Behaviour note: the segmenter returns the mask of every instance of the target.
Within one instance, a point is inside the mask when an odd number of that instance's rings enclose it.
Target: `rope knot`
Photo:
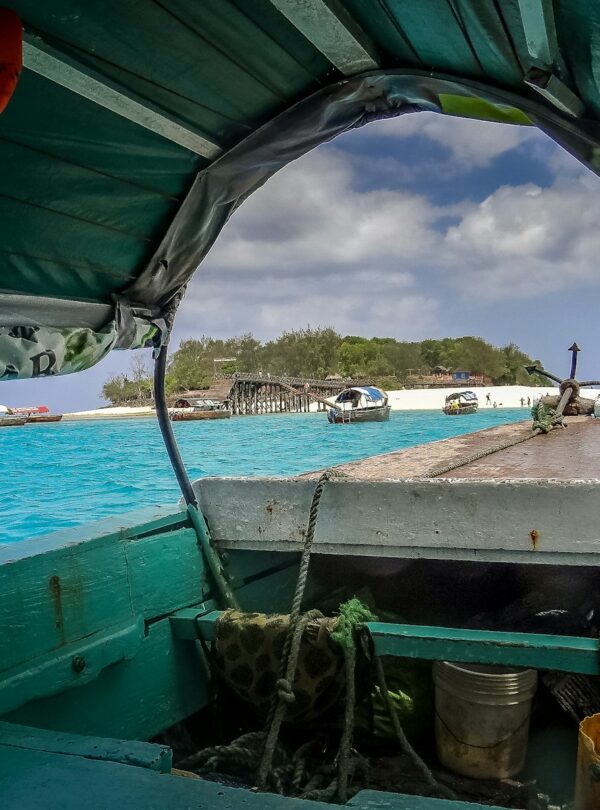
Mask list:
[[[288,704],[294,703],[296,698],[291,685],[290,681],[285,678],[282,678],[277,681],[277,693],[280,700]]]

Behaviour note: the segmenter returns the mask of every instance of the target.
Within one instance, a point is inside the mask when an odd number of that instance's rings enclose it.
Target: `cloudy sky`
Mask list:
[[[280,172],[233,216],[214,249],[198,272],[179,311],[172,345],[189,336],[226,337],[250,331],[263,340],[278,336],[283,330],[312,326],[332,326],[341,333],[414,340],[466,335],[480,336],[498,346],[512,341],[560,375],[568,371],[567,348],[575,338],[584,350],[580,365],[583,376],[600,376],[598,300],[600,276],[595,267],[600,252],[600,181],[537,130],[418,113],[366,126],[316,150]],[[57,410],[72,410],[100,405],[99,391],[108,373],[126,370],[132,358],[129,352],[115,352],[95,368],[74,377],[5,384],[0,390],[0,401],[10,404],[45,402]]]

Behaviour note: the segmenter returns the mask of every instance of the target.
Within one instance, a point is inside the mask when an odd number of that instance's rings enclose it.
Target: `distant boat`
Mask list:
[[[43,404],[38,406],[28,406],[16,407],[8,409],[12,415],[24,419],[26,423],[36,423],[59,422],[62,418],[62,414],[51,414],[48,407]]]
[[[379,422],[388,420],[391,408],[388,404],[388,395],[380,389],[373,386],[365,386],[363,387],[353,387],[343,390],[333,401],[335,405],[328,410],[328,422],[338,424],[361,422]]]
[[[25,425],[27,415],[15,414],[12,409],[0,404],[0,427],[8,427]]]
[[[225,408],[222,403],[215,400],[184,397],[176,401],[173,408],[169,410],[169,413],[171,421],[193,421],[207,419],[222,419],[231,417],[231,411]]]
[[[18,416],[4,415],[0,414],[0,427],[21,426],[25,424],[27,420],[27,416]]]
[[[463,391],[450,394],[446,397],[444,405],[442,409],[446,415],[463,415],[476,413],[478,409],[478,399],[476,395],[473,391]]]
[[[46,415],[50,413],[49,408],[44,405],[38,405],[36,406],[28,406],[14,407],[10,409],[13,414],[30,416],[33,415]]]
[[[58,422],[62,420],[63,416],[62,414],[39,413],[37,414],[32,414],[26,417],[26,424],[32,424],[47,423]]]

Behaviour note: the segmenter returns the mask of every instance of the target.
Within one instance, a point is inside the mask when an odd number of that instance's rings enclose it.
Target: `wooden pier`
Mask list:
[[[308,412],[315,403],[318,411],[324,411],[327,406],[316,398],[322,400],[334,397],[349,386],[371,384],[364,381],[332,380],[321,380],[292,377],[279,377],[275,376],[237,373],[230,378],[231,385],[227,399],[233,415],[249,415],[291,412],[301,413]]]

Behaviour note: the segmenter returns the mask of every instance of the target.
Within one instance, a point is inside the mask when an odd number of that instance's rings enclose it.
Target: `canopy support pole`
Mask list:
[[[176,442],[168,412],[165,391],[165,380],[167,361],[167,345],[162,345],[155,359],[154,372],[154,396],[158,422],[169,458],[185,502],[190,521],[195,531],[206,562],[216,585],[222,603],[229,608],[238,609],[237,599],[228,583],[219,554],[213,546],[204,516],[199,510],[197,499]]]

